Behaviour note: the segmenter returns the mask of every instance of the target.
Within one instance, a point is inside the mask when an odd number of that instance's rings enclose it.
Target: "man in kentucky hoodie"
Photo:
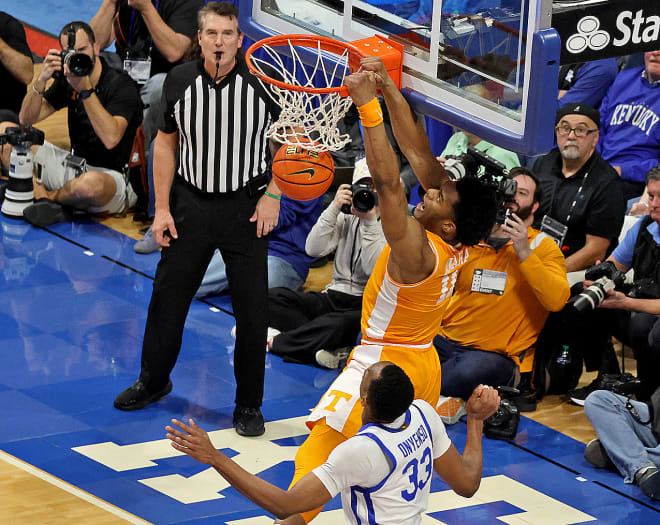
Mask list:
[[[624,198],[628,199],[640,196],[644,189],[645,173],[660,162],[660,50],[645,53],[645,66],[621,72],[611,86],[600,107],[601,121],[600,139],[597,149],[604,159],[608,161],[620,175],[623,183]]]

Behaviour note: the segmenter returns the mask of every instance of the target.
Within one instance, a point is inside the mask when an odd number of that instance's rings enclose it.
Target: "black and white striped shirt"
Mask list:
[[[180,65],[170,71],[164,83],[162,103],[164,112],[159,128],[166,133],[179,132],[179,149],[177,172],[179,176],[202,191],[210,193],[226,193],[242,188],[250,180],[264,174],[267,168],[267,139],[265,134],[279,110],[256,78],[250,74],[243,57],[237,57],[237,64],[225,78],[214,87],[213,80],[206,71],[201,60]]]

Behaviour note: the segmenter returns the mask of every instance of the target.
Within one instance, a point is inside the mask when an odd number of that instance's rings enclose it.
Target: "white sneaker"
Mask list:
[[[315,358],[317,363],[324,368],[333,369],[339,368],[342,363],[345,363],[350,353],[349,348],[341,348],[333,351],[330,351],[322,349],[316,352]]]
[[[273,340],[275,336],[279,335],[281,332],[275,328],[269,327],[267,329],[267,334],[266,351],[269,352],[272,345]],[[236,340],[236,325],[234,325],[230,332],[232,338]]]
[[[436,406],[436,410],[445,425],[454,425],[464,414],[466,416],[465,403],[462,399],[454,397],[447,397],[441,395]]]
[[[156,240],[151,225],[142,238],[135,243],[133,248],[136,253],[143,254],[149,254],[154,252],[161,248]]]
[[[280,331],[272,327],[268,327],[267,331],[266,350],[268,353],[272,347],[274,338],[281,333]]]

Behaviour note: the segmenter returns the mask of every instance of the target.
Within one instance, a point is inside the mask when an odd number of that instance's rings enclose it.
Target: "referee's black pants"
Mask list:
[[[199,286],[215,248],[219,249],[225,262],[233,310],[236,318],[236,339],[234,355],[234,373],[237,385],[235,403],[244,407],[257,408],[262,404],[265,366],[265,349],[267,322],[267,259],[268,237],[256,238],[256,222],[248,222],[254,212],[259,196],[249,197],[245,188],[228,194],[212,195],[202,193],[175,176],[170,203],[170,207],[179,238],[170,241],[170,247],[162,248],[161,259],[157,268],[143,341],[141,379],[149,391],[156,392],[166,385],[180,350],[184,325],[192,299]]]

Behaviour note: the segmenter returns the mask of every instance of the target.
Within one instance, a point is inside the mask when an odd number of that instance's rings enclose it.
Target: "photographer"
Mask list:
[[[616,469],[623,477],[624,483],[635,483],[646,496],[654,500],[660,500],[660,435],[659,431],[660,407],[657,401],[648,404],[630,399],[606,390],[596,390],[587,397],[584,407],[584,411],[599,437],[590,441],[584,449],[584,458],[595,467],[600,468]],[[655,392],[654,398],[660,393]]]
[[[541,189],[535,176],[526,168],[513,168],[510,173],[517,184],[516,195],[505,204],[509,213],[503,224],[496,224],[485,241],[470,249],[470,257],[460,273],[451,299],[444,316],[440,333],[434,340],[442,367],[441,400],[437,408],[445,424],[454,424],[464,413],[465,402],[478,384],[513,385],[517,372],[529,372],[520,363],[531,363],[537,339],[550,311],[559,311],[570,296],[563,255],[552,239],[531,227],[541,199]]]
[[[354,345],[360,330],[362,297],[366,283],[386,242],[380,222],[378,208],[375,204],[367,211],[358,211],[349,184],[343,184],[339,188],[333,201],[321,215],[308,235],[305,248],[308,255],[316,257],[324,256],[335,250],[333,280],[322,292],[299,292],[280,287],[269,289],[269,326],[283,332],[272,339],[271,353],[308,364],[316,363],[327,368],[337,368]],[[374,197],[372,180],[366,165],[366,159],[361,159],[356,165],[353,177],[353,185],[363,185],[360,190],[368,189]]]
[[[635,483],[646,496],[654,500],[660,500],[660,435],[658,431],[658,422],[660,406],[653,406],[656,410],[652,412],[646,403],[628,399],[624,396],[603,390],[598,390],[588,396],[585,403],[585,413],[592,424],[598,436],[587,444],[583,455],[587,461],[598,468],[616,469],[624,478],[624,483]]]
[[[182,62],[185,54],[195,39],[197,27],[197,14],[206,2],[199,0],[104,0],[90,23],[98,39],[101,49],[106,49],[114,42],[124,70],[137,82],[141,85],[141,94],[144,105],[144,126],[145,140],[147,147],[156,136],[163,84],[167,72]]]
[[[45,58],[42,71],[23,101],[20,113],[21,124],[31,125],[42,120],[63,107],[68,107],[68,126],[73,156],[47,142],[36,150],[34,160],[37,167],[37,183],[35,187],[35,198],[43,197],[94,213],[102,212],[117,213],[134,204],[136,199],[135,194],[125,181],[122,172],[128,162],[136,130],[141,121],[141,105],[137,85],[124,73],[112,69],[98,56],[99,48],[90,26],[83,22],[72,22],[64,27],[60,33],[62,51],[51,49]],[[54,81],[47,90],[46,85],[52,77]]]
[[[641,399],[648,399],[653,391],[660,385],[660,322],[660,294],[657,286],[660,281],[660,255],[658,246],[660,242],[660,166],[656,166],[646,174],[646,187],[649,198],[649,215],[645,216],[630,229],[622,242],[608,259],[615,269],[625,273],[632,268],[634,272],[634,282],[631,291],[626,294],[622,291],[615,289],[608,290],[607,295],[598,306],[592,320],[593,334],[610,339],[612,335],[625,344],[632,348],[637,364],[638,378],[641,383],[636,394]],[[602,388],[602,373],[591,384],[571,393],[571,399],[577,403],[591,392]],[[594,284],[590,281],[584,281],[585,289]],[[608,277],[613,277],[611,270]]]

